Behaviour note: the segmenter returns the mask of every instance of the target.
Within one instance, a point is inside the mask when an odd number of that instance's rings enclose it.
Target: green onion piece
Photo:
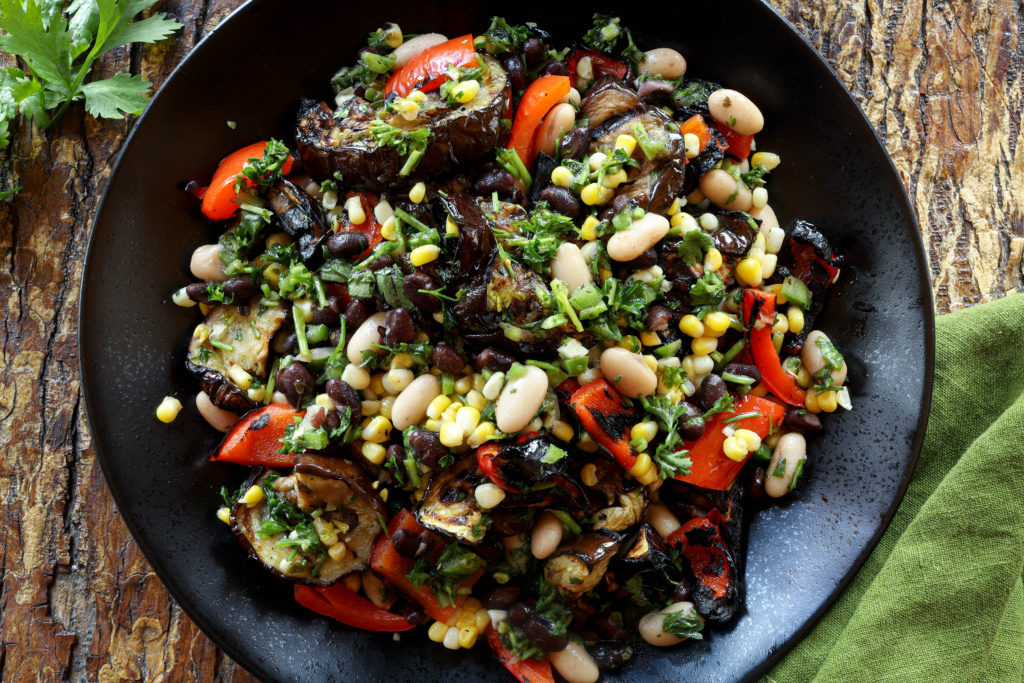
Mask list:
[[[414,227],[421,232],[428,232],[433,230],[431,228],[415,217],[408,213],[403,209],[399,207],[394,207],[394,214],[404,222]]]
[[[497,214],[501,209],[500,205],[499,196],[497,190],[492,192],[492,205],[493,211]]]
[[[225,351],[229,352],[233,351],[233,346],[225,343],[218,340],[210,339],[210,344],[215,347]]]
[[[563,365],[567,374],[570,376],[578,376],[582,374],[587,370],[589,363],[589,357],[587,356],[572,358],[563,360]]]
[[[293,305],[292,311],[292,315],[295,328],[300,358],[307,360],[310,356],[308,341],[306,334],[306,324],[301,310],[297,305]]]
[[[453,373],[442,373],[441,394],[446,395],[454,393],[455,379]]]
[[[410,151],[406,161],[399,173],[400,176],[408,176],[418,165],[425,153],[425,148],[415,148]]]
[[[724,372],[720,375],[724,381],[748,386],[754,384],[754,378],[744,375],[736,374],[729,372]]]
[[[542,329],[553,329],[565,324],[569,320],[564,314],[555,314],[542,321],[541,326]]]
[[[307,343],[314,344],[324,341],[328,338],[330,331],[327,325],[323,324],[308,326],[306,331]]]
[[[537,367],[547,372],[552,371],[556,371],[561,370],[555,365],[547,362],[531,359],[526,361],[526,365]]]
[[[270,404],[272,401],[272,397],[275,389],[276,381],[276,376],[278,369],[280,358],[275,358],[268,375],[265,392],[264,404]]]
[[[403,464],[411,484],[417,489],[421,487],[422,482],[416,461],[410,454],[404,459]]]
[[[739,414],[727,419],[722,420],[723,424],[728,424],[742,420],[754,417],[760,417],[764,415],[757,411],[750,411],[743,413]]]
[[[794,276],[787,276],[783,281],[781,289],[781,294],[790,302],[805,310],[809,308],[812,298],[812,294],[806,284],[801,280]]]
[[[324,287],[320,279],[320,278],[313,276],[313,283],[319,307],[326,307],[328,303]]]
[[[733,346],[729,348],[723,356],[722,361],[723,365],[730,362],[742,351],[746,344],[745,340],[738,340]]]
[[[680,349],[682,344],[681,338],[655,349],[654,354],[661,358],[668,358],[676,355]]]
[[[573,535],[580,535],[582,531],[578,523],[567,512],[560,510],[549,510],[562,524],[568,532]]]
[[[752,453],[751,458],[757,461],[767,462],[771,460],[772,452],[770,448],[764,442]]]

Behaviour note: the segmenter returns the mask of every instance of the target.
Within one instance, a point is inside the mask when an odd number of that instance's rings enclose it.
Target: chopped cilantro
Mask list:
[[[692,229],[683,236],[678,248],[678,255],[685,265],[691,266],[704,261],[704,255],[714,244],[712,239],[709,235],[698,229]]]
[[[696,611],[684,609],[665,615],[662,628],[663,632],[671,634],[681,638],[690,638],[698,640],[704,639],[701,633],[704,626],[704,620]]]
[[[726,288],[720,276],[712,272],[706,272],[690,287],[690,294],[694,315],[700,318],[717,309],[724,302],[726,294]]]
[[[503,17],[493,16],[489,27],[483,34],[476,37],[474,43],[475,49],[483,49],[493,56],[516,51],[529,37],[529,27],[525,25],[510,25]]]

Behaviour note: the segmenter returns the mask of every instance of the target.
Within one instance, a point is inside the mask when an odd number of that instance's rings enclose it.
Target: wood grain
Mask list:
[[[0,298],[6,309],[0,333],[0,439],[6,446],[0,460],[2,580],[0,599],[0,669],[5,680],[174,681],[249,681],[253,678],[220,653],[171,600],[127,533],[103,481],[84,419],[76,361],[77,304],[86,240],[98,197],[132,121],[94,121],[74,106],[57,127],[44,133],[23,124],[14,125],[12,145],[0,159],[0,187],[26,186],[14,200],[0,205]],[[1024,99],[1024,10],[1019,0],[880,1],[876,0],[772,0],[772,4],[824,55],[862,107],[891,154],[919,214],[923,239],[927,246],[938,312],[946,312],[1024,289],[1024,147],[1020,125]],[[238,4],[240,0],[169,0],[161,7],[186,25],[176,40],[105,56],[98,70],[102,75],[130,69],[159,85],[188,51]]]

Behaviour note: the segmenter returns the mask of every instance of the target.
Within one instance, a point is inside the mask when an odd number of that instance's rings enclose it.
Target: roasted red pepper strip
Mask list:
[[[699,151],[702,152],[712,140],[716,140],[716,145],[718,143],[712,132],[712,130],[704,120],[702,116],[698,114],[691,117],[680,124],[680,134],[685,136],[687,134],[693,134],[697,136],[699,141]]]
[[[748,429],[758,434],[763,440],[771,430],[780,426],[785,414],[785,408],[773,401],[748,395],[735,401],[731,410],[714,415],[707,424],[703,435],[695,442],[685,442],[692,463],[689,474],[675,477],[680,480],[705,488],[724,491],[730,489],[735,478],[747,461],[733,461],[724,454],[723,445],[726,437],[724,427],[731,426],[735,429]],[[723,422],[740,414],[754,412],[760,414],[727,423]]]
[[[262,159],[268,141],[261,141],[245,147],[229,155],[222,160],[214,173],[209,186],[202,192],[201,213],[214,220],[221,220],[229,218],[240,208],[235,202],[236,194],[234,187],[235,181],[250,158]],[[293,161],[290,156],[282,166],[283,174],[287,175],[291,169]],[[246,181],[251,186],[253,181]]]
[[[476,63],[473,34],[466,34],[427,49],[412,59],[388,79],[385,86],[385,94],[395,93],[400,97],[404,97],[414,90],[428,92],[439,88],[447,79],[446,71],[453,66],[468,66]]]
[[[380,608],[347,588],[341,582],[325,587],[314,587],[303,585],[295,585],[294,594],[296,601],[309,609],[350,626],[370,631],[385,632],[394,632],[410,630],[415,627],[403,617]]]
[[[537,153],[535,141],[536,133],[543,118],[561,98],[568,94],[571,86],[569,76],[548,75],[539,78],[530,83],[520,101],[516,112],[508,147],[515,149],[526,168],[531,169]]]
[[[395,550],[390,539],[399,529],[407,529],[418,534],[425,530],[408,510],[402,509],[394,516],[388,525],[388,533],[379,536],[371,553],[370,566],[373,570],[385,578],[387,582],[421,605],[433,619],[446,623],[450,620],[466,597],[459,598],[455,605],[442,608],[428,585],[416,586],[407,577],[413,566],[413,559],[402,556]],[[471,586],[481,577],[485,570],[480,567],[463,585]],[[436,554],[440,555],[440,548]]]
[[[718,509],[714,509],[705,517],[699,517],[690,519],[668,537],[667,542],[671,547],[680,548],[689,561],[693,573],[699,585],[708,590],[715,599],[721,600],[726,598],[731,586],[731,555],[720,531],[721,514]],[[691,538],[698,538],[707,542],[693,543]]]
[[[506,491],[515,494],[520,494],[521,492],[504,481],[502,477],[497,464],[495,461],[501,449],[500,445],[494,442],[485,444],[477,449],[476,454],[479,469],[486,476],[497,486]]]
[[[617,60],[594,50],[583,48],[577,48],[570,56],[567,61],[568,70],[571,75],[576,76],[578,62],[585,57],[591,57],[593,76],[594,81],[605,75],[611,74],[620,79],[626,79],[629,72],[629,65],[623,61]]]
[[[635,464],[637,456],[630,444],[629,431],[636,418],[636,412],[631,408],[627,407],[621,395],[604,379],[593,381],[581,387],[571,395],[570,404],[584,428],[600,446],[610,452],[624,469],[629,470]]]
[[[487,630],[487,639],[496,657],[509,672],[521,683],[554,683],[554,679],[551,665],[549,661],[540,662],[533,660],[522,660],[517,658],[502,644],[499,634],[494,628],[489,626]]]
[[[225,438],[217,452],[211,456],[210,460],[231,462],[251,466],[260,466],[281,468],[294,466],[295,453],[283,454],[279,453],[282,447],[281,440],[284,436],[286,428],[295,424],[294,417],[303,417],[304,411],[295,410],[286,404],[271,404],[262,408],[249,412],[236,424]]]
[[[753,135],[740,135],[727,126],[716,121],[712,121],[714,126],[725,138],[728,145],[726,149],[728,153],[742,162],[749,156],[752,147],[753,139]]]
[[[796,377],[783,369],[779,356],[772,342],[772,329],[775,319],[776,294],[755,289],[745,289],[743,300],[743,309],[744,321],[748,328],[748,345],[755,364],[760,372],[764,385],[778,398],[788,404],[798,407],[805,406],[806,391],[797,384]]]

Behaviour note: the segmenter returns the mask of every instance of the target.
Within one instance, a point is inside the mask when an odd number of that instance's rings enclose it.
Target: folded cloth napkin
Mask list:
[[[928,427],[917,466],[905,496],[889,528],[850,585],[808,636],[761,680],[773,683],[816,681],[867,682],[1024,681],[1024,427],[1024,293],[937,318],[935,380]]]

